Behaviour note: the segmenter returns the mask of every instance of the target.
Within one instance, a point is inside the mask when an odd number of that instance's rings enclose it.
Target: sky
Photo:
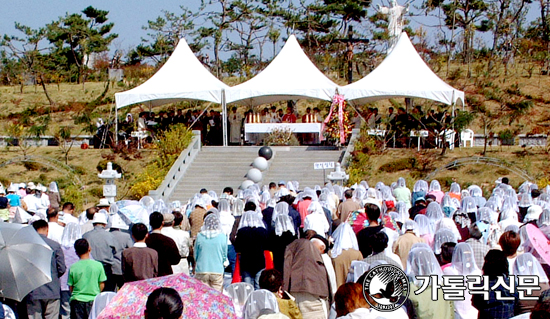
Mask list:
[[[22,0],[0,0],[0,34],[16,35],[18,31],[14,28],[15,21],[33,28],[42,27],[68,13],[78,13],[90,5],[98,9],[109,11],[108,19],[115,24],[112,32],[116,33],[120,36],[112,44],[111,51],[120,50],[127,52],[141,42],[141,38],[147,37],[147,32],[141,28],[147,24],[147,20],[153,20],[162,14],[162,9],[176,13],[181,13],[180,4],[192,10],[198,8],[201,0],[132,0],[128,1],[118,0]],[[422,25],[431,26],[438,24],[438,19],[422,16],[409,17],[412,27],[416,28]],[[534,3],[528,15],[528,21],[537,17],[537,11]],[[369,11],[378,4],[387,5],[389,0],[373,0],[373,4]],[[429,34],[435,33],[436,28],[427,28]],[[423,0],[412,0],[413,5],[420,4]],[[404,4],[406,0],[398,0],[399,3]],[[411,7],[411,13],[418,11]],[[434,35],[431,42],[435,42]]]
[[[33,28],[42,27],[68,13],[79,13],[90,5],[98,9],[109,11],[108,17],[110,22],[114,22],[113,33],[120,35],[114,42],[114,47],[126,50],[140,43],[141,38],[146,36],[146,31],[142,30],[142,26],[146,25],[148,20],[153,20],[162,14],[162,10],[180,13],[179,7],[183,4],[191,9],[199,6],[200,0],[133,0],[127,1],[117,0],[0,0],[0,34],[16,35],[18,31],[14,27],[15,21]]]

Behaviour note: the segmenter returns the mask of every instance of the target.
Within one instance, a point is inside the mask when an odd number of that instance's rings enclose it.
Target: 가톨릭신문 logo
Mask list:
[[[409,296],[409,292],[410,286],[408,278],[404,272],[399,267],[392,265],[379,265],[369,270],[366,274],[363,284],[363,294],[366,300],[372,308],[382,312],[387,312],[394,311],[400,308]]]

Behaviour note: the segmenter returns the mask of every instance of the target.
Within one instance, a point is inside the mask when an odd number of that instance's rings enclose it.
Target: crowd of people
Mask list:
[[[52,249],[52,281],[34,290],[20,304],[10,303],[21,317],[27,315],[31,318],[88,318],[95,297],[103,291],[116,291],[128,282],[178,273],[189,275],[233,299],[237,318],[501,318],[547,318],[550,312],[549,265],[528,237],[527,226],[532,224],[550,240],[550,185],[540,191],[535,183],[524,182],[516,191],[506,178],[500,178],[486,199],[480,186],[473,185],[463,189],[456,182],[444,193],[438,181],[416,181],[411,191],[404,178],[388,186],[380,182],[371,188],[365,181],[347,188],[331,184],[300,189],[298,182],[271,183],[260,188],[257,184],[236,193],[228,186],[221,194],[203,189],[184,205],[178,201],[168,204],[150,199],[140,201],[146,214],[140,222],[130,223],[115,205],[102,198],[97,205],[78,214],[73,204],[61,202],[55,182],[46,191],[43,186],[11,184],[7,196],[0,196],[0,215],[4,222],[29,223]],[[378,300],[364,298],[362,285],[366,271],[380,265],[392,265],[403,270],[410,280],[411,292],[401,307],[394,312],[382,312],[370,306]],[[488,276],[490,290],[486,296],[465,291],[463,300],[447,301],[437,283],[426,284],[419,276],[441,277],[445,275],[471,276],[480,275]],[[532,292],[539,300],[525,300],[515,291],[502,288],[514,284],[512,275],[538,276],[540,289]],[[500,301],[500,296],[510,297]]]
[[[365,111],[361,111],[361,115],[357,114],[352,120],[356,128],[360,127],[365,122],[368,129],[385,129],[389,131],[408,132],[412,130],[422,130],[426,129],[433,130],[441,130],[443,126],[450,123],[452,119],[451,114],[447,111],[436,112],[433,108],[424,113],[421,106],[417,105],[409,112],[403,107],[399,107],[396,112],[394,107],[388,107],[388,113],[384,116],[380,114],[378,108],[369,106]]]
[[[168,129],[173,125],[182,124],[195,130],[201,130],[202,144],[215,145],[222,145],[223,141],[222,116],[220,112],[208,109],[203,112],[199,110],[189,110],[177,109],[179,110],[161,111],[156,114],[152,112],[140,112],[137,120],[131,113],[127,113],[125,119],[118,123],[118,132],[120,141],[125,141],[130,140],[132,136],[132,132],[139,131],[148,132],[151,137]],[[312,108],[308,107],[303,115],[297,114],[291,102],[286,108],[284,112],[282,108],[277,109],[277,107],[264,108],[256,114],[251,110],[248,110],[243,113],[239,112],[237,107],[232,107],[228,115],[228,125],[229,143],[235,145],[241,145],[239,144],[251,141],[244,141],[244,123],[310,123],[314,122],[321,123],[324,119],[321,115],[319,107]],[[106,133],[106,124],[100,119],[97,124],[98,128],[97,134],[99,143],[102,138],[99,138]]]

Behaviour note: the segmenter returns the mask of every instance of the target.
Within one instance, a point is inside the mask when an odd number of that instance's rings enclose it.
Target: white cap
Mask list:
[[[107,199],[105,198],[101,198],[99,202],[96,206],[99,207],[110,207],[111,205]]]
[[[101,213],[97,212],[99,213],[95,213],[93,218],[92,220],[92,224],[94,224],[98,223],[107,225],[108,224],[107,221],[105,214]]]
[[[128,230],[129,228],[129,226],[125,223],[124,222],[118,214],[113,214],[115,215],[110,216],[110,220],[111,224],[110,227],[113,228],[124,230]],[[94,217],[95,219],[95,214]]]

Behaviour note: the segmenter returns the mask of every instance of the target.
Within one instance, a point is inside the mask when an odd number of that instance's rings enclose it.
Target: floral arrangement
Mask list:
[[[349,115],[346,109],[347,104],[343,96],[338,94],[334,96],[334,97],[329,113],[327,117],[323,123],[323,133],[325,138],[330,142],[336,145],[340,146],[344,144],[352,130],[350,124]]]
[[[287,127],[283,128],[275,128],[265,137],[264,141],[264,145],[273,146],[296,146],[300,144],[296,137],[293,133],[291,129]]]

